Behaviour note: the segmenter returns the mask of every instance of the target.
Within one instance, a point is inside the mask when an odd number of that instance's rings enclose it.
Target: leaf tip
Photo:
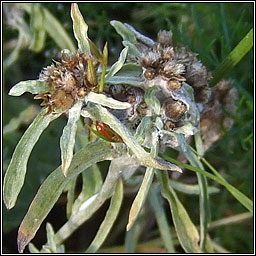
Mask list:
[[[24,250],[26,246],[29,242],[31,239],[31,238],[27,236],[20,231],[18,231],[17,242],[18,247],[18,251],[19,253],[23,253]]]
[[[68,167],[67,164],[64,163],[62,166],[62,172],[65,177],[67,177],[69,165]]]
[[[131,224],[130,220],[126,227],[126,231],[128,232],[131,228],[132,226],[132,222]]]

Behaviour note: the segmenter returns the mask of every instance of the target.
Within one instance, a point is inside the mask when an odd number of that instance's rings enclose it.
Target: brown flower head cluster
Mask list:
[[[223,135],[225,131],[231,128],[234,122],[232,118],[236,113],[237,108],[236,101],[238,97],[238,92],[236,88],[232,84],[232,80],[221,80],[212,90],[212,94],[209,101],[205,106],[204,110],[201,116],[200,126],[205,149],[206,150],[216,141]]]
[[[208,87],[208,81],[211,77],[206,68],[197,57],[197,54],[192,52],[186,48],[173,45],[172,35],[171,31],[159,31],[157,41],[153,49],[147,49],[142,56],[140,62],[143,68],[143,74],[149,85],[158,84],[165,86],[167,90],[175,91],[181,88],[183,80],[192,86],[195,92],[195,102],[207,102],[210,95],[210,90]]]
[[[63,50],[62,55],[60,62],[55,61],[55,63],[50,66],[46,67],[41,73],[38,80],[44,81],[50,86],[49,92],[37,95],[34,99],[42,99],[43,101],[41,105],[48,109],[48,113],[54,112],[59,110],[61,111],[65,111],[72,107],[76,100],[84,97],[91,91],[95,91],[97,88],[97,84],[98,84],[95,71],[99,64],[94,58],[90,57],[84,53],[80,53],[70,54],[64,51]]]

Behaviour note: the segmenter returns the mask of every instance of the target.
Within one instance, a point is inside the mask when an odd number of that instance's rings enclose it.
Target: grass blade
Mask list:
[[[239,43],[223,61],[216,69],[213,73],[213,77],[210,81],[209,83],[210,87],[213,87],[236,66],[239,62],[249,51],[252,48],[253,44],[253,29],[251,29],[248,33]]]
[[[37,116],[28,128],[20,140],[16,147],[9,165],[5,175],[3,189],[3,195],[5,204],[8,210],[9,209],[13,208],[16,202],[17,198],[24,183],[27,167],[27,163],[32,150],[44,130],[46,129],[50,122],[57,118],[60,114],[53,115],[53,114],[46,115],[47,109],[43,109]]]
[[[94,253],[98,250],[105,240],[111,229],[119,213],[121,206],[123,198],[123,184],[122,179],[119,178],[118,182],[117,182],[115,191],[113,196],[112,197],[110,205],[105,217],[94,239],[87,250],[86,249],[86,253]]]
[[[172,180],[170,180],[170,184],[172,187],[174,189],[185,194],[192,195],[199,195],[200,191],[199,185],[195,184],[196,185],[188,184],[187,184],[179,182]],[[220,191],[220,189],[216,187],[212,186],[208,186],[208,193],[211,194],[219,193]]]
[[[240,203],[251,212],[253,212],[253,204],[251,200],[246,196],[234,187],[227,182],[226,182],[224,178],[218,174],[220,176],[216,176],[208,172],[192,166],[172,158],[168,156],[162,155],[164,154],[158,154],[165,160],[178,165],[192,171],[200,173],[213,180],[224,186]],[[207,162],[209,166],[210,166],[217,172],[211,165]]]
[[[98,141],[83,148],[75,154],[71,163],[67,177],[64,177],[61,171],[61,166],[51,173],[41,186],[38,191],[29,208],[29,209],[20,226],[17,239],[18,243],[19,252],[22,252],[25,247],[30,241],[33,238],[41,224],[52,208],[56,202],[69,181],[86,169],[97,162],[107,159],[110,159],[114,156],[119,154],[115,150],[111,148],[111,144],[102,141]]]

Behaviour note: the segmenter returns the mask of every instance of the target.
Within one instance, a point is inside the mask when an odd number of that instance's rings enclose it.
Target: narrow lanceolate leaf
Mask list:
[[[53,114],[46,115],[47,109],[43,109],[37,116],[28,128],[20,140],[14,151],[11,161],[7,169],[4,180],[3,195],[5,204],[7,209],[11,209],[15,205],[17,198],[24,183],[27,167],[27,163],[32,150],[42,133],[46,129],[50,122],[57,118],[60,114],[53,115]]]
[[[41,186],[38,191],[30,206],[28,211],[21,224],[18,233],[18,237],[17,239],[19,252],[22,252],[27,244],[28,244],[35,235],[37,231],[41,224],[52,208],[58,199],[64,189],[68,183],[76,176],[89,167],[97,162],[112,158],[119,154],[116,150],[112,148],[110,143],[107,143],[102,141],[98,141],[83,148],[75,154],[71,163],[67,177],[64,177],[61,171],[61,166],[51,173]]]
[[[19,96],[26,92],[30,92],[32,94],[37,94],[44,93],[49,91],[49,87],[47,83],[42,81],[36,80],[29,80],[27,81],[22,81],[17,84],[10,89],[9,95],[14,96]]]
[[[111,97],[107,97],[106,95],[92,92],[90,92],[86,98],[86,100],[95,103],[100,104],[100,105],[108,107],[114,109],[126,109],[131,107],[131,104],[127,102],[123,102],[116,100]]]
[[[211,81],[209,83],[210,87],[212,87],[217,84],[220,80],[230,72],[240,61],[248,52],[252,47],[253,45],[253,29],[251,29],[248,33],[239,43],[223,61],[216,69],[213,73],[213,77]]]
[[[127,166],[122,157],[116,158],[124,153],[124,149],[116,148],[113,154],[113,148],[112,151],[112,160],[106,177],[103,185],[101,188],[100,192],[92,196],[81,205],[78,210],[59,230],[56,234],[56,240],[59,245],[65,240],[80,226],[94,214],[103,204],[111,195],[120,176],[120,174]]]
[[[42,7],[39,3],[34,3],[32,6],[31,16],[30,23],[30,27],[33,33],[33,39],[30,46],[32,50],[36,52],[40,52],[43,48],[45,43],[46,36],[46,32],[44,26],[44,18],[45,20],[44,13]]]
[[[77,122],[80,116],[80,113],[82,105],[82,101],[78,101],[69,111],[69,115],[67,124],[63,130],[63,133],[60,139],[61,156],[62,164],[62,171],[65,177],[66,176],[67,176],[68,169],[72,160],[74,147],[75,143],[75,138],[77,127]]]
[[[126,26],[122,23],[118,21],[114,20],[109,23],[116,29],[116,30],[118,34],[122,37],[124,41],[128,41],[132,43],[134,43],[136,40],[136,38],[133,32]]]
[[[118,182],[117,182],[114,194],[112,197],[109,208],[103,221],[94,239],[87,250],[86,249],[86,253],[94,253],[98,250],[105,240],[111,229],[119,213],[121,206],[123,198],[123,183],[121,178],[119,178]]]
[[[156,186],[154,186],[150,188],[149,193],[149,200],[151,207],[152,207],[155,214],[160,233],[163,240],[168,253],[175,253],[175,250],[172,237],[171,235],[171,231],[168,223],[167,218],[165,211],[164,206],[161,202],[162,198],[158,195]]]
[[[153,40],[143,35],[139,32],[135,30],[136,29],[129,24],[125,23],[123,24],[135,35],[136,39],[137,39],[145,44],[150,47],[153,47],[155,43]]]
[[[72,215],[76,215],[76,214],[83,203],[92,196],[99,192],[101,188],[103,183],[101,173],[97,164],[95,164],[87,170],[82,173],[82,189],[79,195],[75,201],[72,208]]]
[[[134,44],[128,41],[124,41],[122,42],[124,46],[129,48],[128,52],[129,54],[129,56],[133,57],[137,58],[135,57],[140,57],[142,53],[138,50]]]
[[[88,29],[88,25],[85,22],[82,15],[79,10],[78,6],[76,3],[72,3],[71,8],[71,15],[73,22],[73,29],[75,37],[78,43],[78,47],[80,51],[86,53],[90,54],[90,45],[88,39],[87,33]]]
[[[134,200],[130,210],[129,215],[127,227],[127,231],[129,231],[134,224],[136,220],[137,219],[146,199],[149,189],[153,180],[154,174],[154,168],[150,167],[147,167],[142,183],[138,192]],[[153,157],[157,157],[158,147],[158,135],[156,131],[153,133],[151,153],[149,154]]]
[[[209,198],[208,191],[207,178],[203,175],[199,173],[197,173],[198,184],[200,189],[199,199],[200,213],[200,239],[201,237],[200,244],[201,248],[205,251],[206,240],[208,224],[210,220]],[[181,146],[180,148],[182,149],[183,153],[192,166],[202,169],[204,169],[204,168],[200,161],[197,157],[190,149],[187,145],[186,141],[185,141],[184,137],[179,137],[179,142]],[[203,154],[202,142],[201,144],[200,141],[200,134],[198,133],[194,136],[197,137],[196,142],[196,146],[200,153]]]
[[[169,203],[172,213],[172,217],[177,234],[180,243],[186,253],[203,253],[198,244],[199,240],[199,235],[197,230],[195,226],[192,222],[189,216],[173,190],[169,185],[169,180],[167,172],[162,172],[158,171],[157,174],[160,183],[161,189],[161,193],[165,199],[166,198]]]
[[[127,47],[125,48],[124,48],[120,54],[118,61],[111,66],[110,70],[107,75],[106,74],[105,80],[107,80],[111,77],[115,75],[123,66],[125,62],[127,55],[128,51],[128,47]]]
[[[120,71],[119,72],[115,74],[116,75],[105,80],[106,83],[117,84],[123,84],[132,85],[136,87],[144,87],[144,80],[142,76],[142,70],[141,66],[134,64],[128,63],[130,64],[124,64]]]
[[[148,167],[158,168],[158,169],[175,171],[182,172],[182,171],[178,166],[168,163],[162,159],[158,158],[153,158],[150,154],[145,151],[126,127],[113,115],[105,108],[99,105],[91,104],[86,107],[86,110],[81,111],[81,115],[85,116],[92,115],[96,120],[100,120],[105,123],[109,125],[111,129],[113,129],[123,140],[126,145],[131,149],[138,159],[141,164]]]

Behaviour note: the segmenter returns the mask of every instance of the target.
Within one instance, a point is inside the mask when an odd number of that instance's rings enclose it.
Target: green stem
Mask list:
[[[99,89],[99,93],[102,93],[103,92],[105,79],[106,71],[107,66],[103,65],[103,69],[102,70],[100,84]]]

